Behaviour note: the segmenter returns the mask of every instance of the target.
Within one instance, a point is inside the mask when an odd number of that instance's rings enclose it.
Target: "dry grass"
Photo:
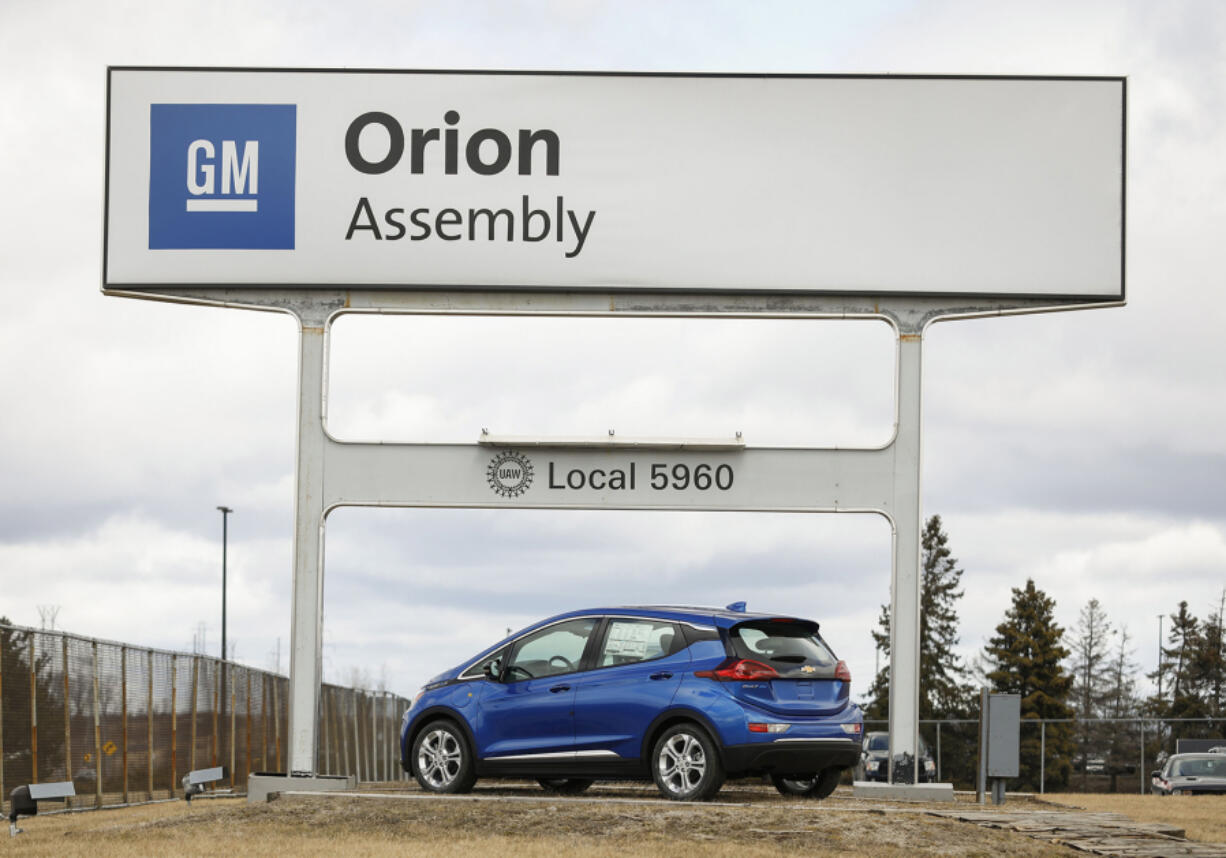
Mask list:
[[[132,858],[156,855],[260,856],[435,856],[549,858],[558,855],[611,858],[701,855],[705,858],[755,858],[830,853],[877,858],[921,858],[925,856],[962,856],[966,858],[1067,858],[1067,850],[1020,836],[924,815],[922,807],[871,806],[839,794],[821,803],[780,799],[758,788],[725,790],[720,799],[731,802],[753,801],[753,806],[684,805],[655,800],[640,803],[580,802],[548,798],[532,790],[480,790],[481,795],[515,794],[535,799],[515,802],[414,800],[375,798],[286,798],[264,805],[247,805],[242,799],[170,803],[117,810],[37,817],[23,822],[27,832],[8,844],[9,854],[53,858]],[[650,799],[649,792],[610,789],[593,792],[594,797]]]
[[[1217,795],[1197,796],[1164,796],[1132,794],[1089,794],[1045,794],[1044,799],[1055,804],[1095,811],[1111,811],[1121,813],[1137,821],[1167,823],[1186,829],[1188,839],[1216,843],[1226,843],[1226,796]]]

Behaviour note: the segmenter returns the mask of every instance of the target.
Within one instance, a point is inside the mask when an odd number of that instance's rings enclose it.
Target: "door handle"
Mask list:
[[[551,687],[549,690],[552,693],[556,693],[570,690],[571,686],[567,684],[562,684]]]
[[[649,678],[652,680],[659,680],[668,679],[672,677],[674,673],[667,671],[662,671],[650,675]]]

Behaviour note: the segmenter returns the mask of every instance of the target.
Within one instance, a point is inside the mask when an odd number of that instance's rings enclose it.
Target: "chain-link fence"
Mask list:
[[[229,775],[222,785],[243,790],[251,772],[284,772],[288,761],[288,678],[201,655],[149,649],[54,632],[0,625],[0,799],[6,799],[12,787],[36,782],[73,781],[77,795],[69,806],[95,806],[171,798],[182,795],[181,777],[193,769],[226,766]],[[353,774],[366,781],[400,779],[398,731],[400,716],[410,702],[396,695],[325,685],[322,690],[319,765],[322,774]]]
[[[1128,717],[1079,719],[1022,719],[1019,740],[1019,778],[1009,780],[1009,790],[1044,792],[1150,792],[1150,773],[1169,755],[1176,752],[1178,739],[1221,739],[1226,747],[1226,718],[1172,718]],[[975,789],[977,773],[979,737],[978,719],[936,719],[920,721],[920,735],[935,766],[935,780],[954,783],[957,788]],[[865,721],[865,732],[888,730],[886,721]]]

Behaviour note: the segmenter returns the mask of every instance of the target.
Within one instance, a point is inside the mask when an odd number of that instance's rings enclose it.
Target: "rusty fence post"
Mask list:
[[[246,751],[245,756],[245,764],[246,782],[250,779],[252,755],[252,728],[251,721],[252,715],[251,696],[252,692],[251,673],[250,668],[244,668],[246,680],[246,692],[245,709],[246,713],[245,736]]]
[[[122,791],[122,800],[124,804],[129,804],[128,763],[128,721],[127,698],[127,646],[123,645],[121,649],[121,722],[122,726],[121,743],[121,759],[123,784]]]
[[[229,686],[230,735],[230,758],[229,765],[231,790],[235,785],[236,739],[236,696],[233,669],[226,672],[226,681]]]
[[[147,738],[146,752],[147,762],[147,797],[149,801],[153,800],[154,747],[153,740],[154,686],[154,651],[150,648],[147,653],[147,699],[146,704]]]
[[[343,755],[342,762],[343,768],[341,773],[347,776],[354,773],[350,765],[348,733],[341,717],[340,717],[345,707],[337,704],[335,697],[333,701],[334,711],[334,715],[338,724],[338,731],[340,735]]]
[[[219,712],[221,699],[220,664],[218,660],[213,660],[212,682],[213,690],[211,743],[211,766],[216,767],[218,763],[218,759],[220,736]]]
[[[36,652],[35,635],[34,631],[28,631],[26,636],[28,653],[30,694],[30,733],[32,766],[31,783],[38,783],[37,705]]]
[[[274,713],[273,717],[275,750],[275,763],[277,772],[282,772],[280,730],[281,717],[279,701],[280,676],[274,678],[273,683],[273,707]]]
[[[268,696],[269,676],[265,673],[261,673],[261,680],[261,772],[268,772],[267,760],[268,742]]]
[[[344,764],[342,748],[346,743],[346,734],[347,730],[343,705],[344,693],[343,689],[334,687],[331,692],[328,711],[332,732],[332,753],[334,757],[334,774],[347,774]]]
[[[3,803],[5,794],[4,785],[4,767],[3,763],[4,757],[3,726],[3,672],[4,650],[4,636],[0,632],[0,811],[4,807]]]
[[[320,714],[321,722],[321,730],[323,745],[323,756],[320,771],[324,773],[336,773],[331,760],[331,745],[329,729],[331,725],[327,705],[329,696],[328,686],[321,686]]]
[[[334,689],[329,699],[330,722],[332,731],[332,751],[334,759],[334,765],[333,772],[337,774],[346,774],[342,768],[341,747],[341,738],[344,732],[343,724],[338,723],[338,719],[336,703],[336,689]]]
[[[92,643],[93,665],[93,701],[94,735],[95,787],[95,808],[102,808],[102,752],[99,683],[99,671],[98,644],[95,639]]]
[[[362,782],[363,764],[363,753],[360,741],[358,701],[358,696],[356,691],[350,689],[347,694],[351,702],[353,714],[353,728],[355,759],[355,773],[358,781]]]
[[[170,788],[169,797],[174,798],[176,789],[177,766],[177,654],[171,653],[171,682],[170,731]]]
[[[188,771],[196,770],[197,721],[198,709],[198,689],[200,660],[198,654],[193,654],[192,661],[191,714],[189,764]]]
[[[3,629],[0,629],[0,811],[4,811],[4,798],[5,794],[4,785],[4,763],[3,718],[3,672],[4,650],[4,637],[2,633]]]
[[[70,718],[71,704],[69,678],[69,653],[68,638],[67,634],[61,634],[61,649],[63,680],[64,721],[64,753],[66,774],[65,779],[70,781],[74,779],[72,769],[73,764],[72,753]],[[71,809],[73,802],[71,797],[65,799],[65,807]]]

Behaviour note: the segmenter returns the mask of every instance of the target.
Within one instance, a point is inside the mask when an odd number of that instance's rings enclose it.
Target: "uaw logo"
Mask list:
[[[495,455],[487,467],[487,481],[494,492],[503,497],[518,497],[528,490],[533,480],[533,467],[528,457],[521,453],[508,450]]]
[[[149,249],[294,249],[295,236],[295,206],[296,104],[152,104],[150,120]]]

